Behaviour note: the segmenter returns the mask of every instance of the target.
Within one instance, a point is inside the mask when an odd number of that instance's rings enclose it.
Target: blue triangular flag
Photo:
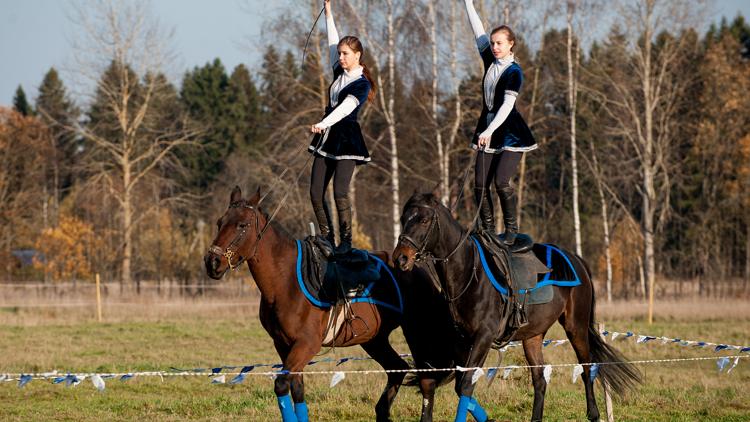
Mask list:
[[[125,374],[120,377],[120,381],[125,381],[130,379],[133,378],[133,374]]]
[[[740,350],[741,353],[747,352],[750,352],[750,347],[745,347]]]
[[[67,377],[68,376],[61,376],[53,379],[53,384],[59,384],[65,381]]]
[[[254,368],[254,366],[250,365],[251,366],[246,366],[242,368],[241,373],[243,374],[252,371]]]
[[[492,382],[492,381],[496,375],[498,370],[497,368],[489,368],[487,372],[487,376],[488,382]]]
[[[593,382],[596,378],[598,375],[599,369],[599,365],[595,363],[596,364],[591,365],[590,370],[590,380]]]
[[[216,367],[211,369],[212,374],[217,374],[221,372],[223,368],[224,367]]]
[[[714,350],[716,352],[720,352],[718,351],[724,350],[729,348],[729,346],[724,344],[719,344],[721,345],[717,345]]]
[[[350,358],[346,357],[339,359],[339,360],[336,365],[337,366],[338,366],[350,360]]]
[[[553,340],[546,339],[544,340],[543,341],[543,347],[545,347],[549,345],[552,341]]]
[[[30,375],[24,375],[22,374],[19,380],[18,385],[19,388],[22,388],[32,380],[32,376]]]
[[[280,363],[272,365],[272,369],[276,369],[281,368],[284,366],[282,363]]]
[[[230,380],[229,384],[233,384],[231,385],[242,383],[245,379],[247,375],[247,372],[242,372],[236,376],[231,380]]]

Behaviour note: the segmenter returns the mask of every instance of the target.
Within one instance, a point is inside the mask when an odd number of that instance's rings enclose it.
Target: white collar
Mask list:
[[[363,69],[364,70],[362,66],[358,66],[358,67],[348,71],[344,69],[344,74],[349,78],[356,78],[360,77],[363,73]]]
[[[514,59],[514,55],[511,51],[506,57],[498,59],[495,59],[495,63],[496,63],[501,66],[506,66],[515,61]]]

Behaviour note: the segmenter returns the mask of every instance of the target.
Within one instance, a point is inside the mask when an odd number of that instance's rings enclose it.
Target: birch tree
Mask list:
[[[131,283],[134,236],[141,220],[162,205],[185,198],[172,192],[155,203],[143,204],[137,200],[139,190],[167,181],[162,175],[179,173],[180,165],[174,155],[176,148],[193,143],[198,131],[190,128],[189,123],[180,116],[172,116],[169,121],[165,120],[158,106],[167,92],[175,93],[161,73],[170,59],[166,43],[168,36],[150,16],[146,3],[108,1],[94,4],[78,5],[75,11],[75,23],[81,26],[84,37],[76,43],[78,67],[90,81],[98,80],[89,123],[74,128],[87,143],[89,185],[102,187],[102,192],[114,199],[119,217],[118,233],[121,245],[119,252],[122,284]],[[91,119],[96,114],[102,119]]]
[[[688,1],[634,0],[626,3],[620,13],[625,28],[629,29],[629,61],[621,74],[626,77],[615,78],[605,72],[599,72],[598,76],[605,81],[608,91],[597,93],[596,98],[605,106],[601,109],[616,122],[613,132],[624,139],[637,158],[638,180],[636,187],[641,199],[639,216],[644,248],[644,273],[648,288],[650,306],[648,314],[649,324],[653,318],[653,302],[656,279],[655,247],[657,232],[668,217],[671,182],[669,171],[674,159],[675,142],[673,129],[678,120],[675,111],[679,102],[684,80],[678,69],[679,58],[685,47],[682,43],[686,38],[665,38],[656,49],[654,40],[661,31],[677,32],[691,26],[700,14],[700,4]]]

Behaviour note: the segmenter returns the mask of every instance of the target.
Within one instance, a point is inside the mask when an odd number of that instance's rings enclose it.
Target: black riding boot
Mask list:
[[[317,220],[320,232],[320,236],[329,242],[331,249],[335,246],[335,236],[332,227],[332,220],[327,202],[323,199],[322,206],[316,206],[313,203],[313,210]]]
[[[340,240],[340,244],[336,247],[335,252],[338,255],[345,254],[351,250],[352,246],[352,219],[351,204],[348,197],[344,197],[340,198],[335,198],[339,220]]]
[[[496,236],[494,213],[492,200],[489,189],[474,188],[475,204],[479,207],[479,215],[478,228],[480,232],[486,232],[492,236]]]
[[[506,245],[513,245],[516,239],[518,232],[518,224],[516,214],[516,197],[514,188],[509,185],[499,189],[499,195],[500,203],[503,214],[504,228],[504,232],[500,237]]]

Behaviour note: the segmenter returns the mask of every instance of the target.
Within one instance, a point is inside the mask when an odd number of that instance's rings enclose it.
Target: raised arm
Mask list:
[[[476,11],[472,0],[464,0],[468,17],[476,40],[477,47],[480,52],[489,47],[490,43],[490,40],[483,26],[480,18]]]
[[[327,34],[329,49],[330,64],[332,68],[335,68],[338,62],[338,51],[337,49],[339,41],[339,37],[331,11],[330,0],[325,0],[325,8],[326,22]]]

